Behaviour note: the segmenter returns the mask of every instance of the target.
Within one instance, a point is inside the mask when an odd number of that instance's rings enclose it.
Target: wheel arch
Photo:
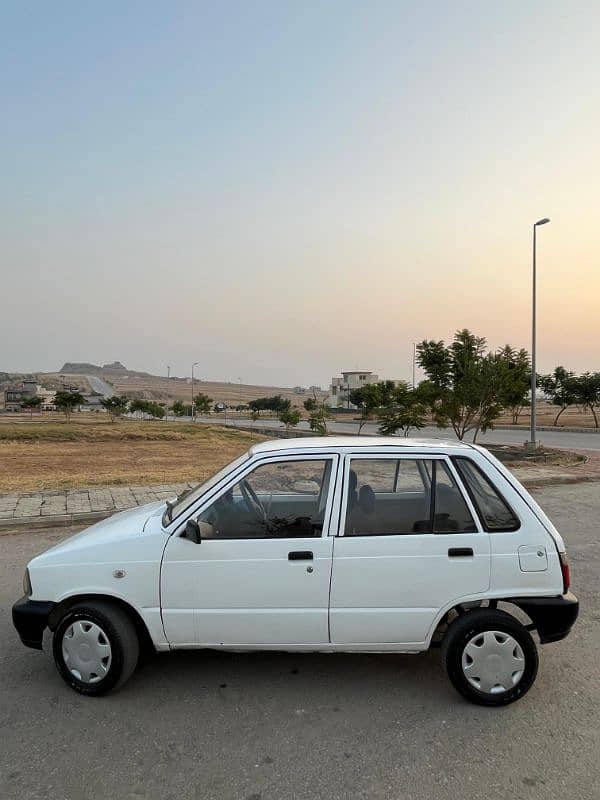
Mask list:
[[[157,652],[147,625],[139,611],[129,603],[121,598],[110,594],[94,593],[82,593],[67,597],[58,602],[48,617],[48,626],[53,632],[60,620],[69,609],[78,604],[88,602],[104,602],[116,606],[125,612],[135,627],[139,642],[141,651],[146,653]]]

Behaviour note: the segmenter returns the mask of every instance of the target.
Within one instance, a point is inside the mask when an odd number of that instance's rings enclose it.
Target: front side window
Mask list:
[[[258,466],[232,487],[225,491],[202,512],[197,519],[203,539],[292,538],[321,536],[329,490],[332,459],[269,462]]]
[[[486,530],[491,531],[513,531],[519,528],[520,522],[512,510],[480,468],[470,459],[463,457],[455,457],[454,462],[469,492]]]
[[[352,459],[350,465],[345,530],[345,536],[386,535],[396,535],[422,533],[458,533],[475,532],[477,528],[462,494],[443,459]]]

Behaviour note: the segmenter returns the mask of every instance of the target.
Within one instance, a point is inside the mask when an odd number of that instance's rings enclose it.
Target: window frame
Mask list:
[[[452,464],[477,512],[477,516],[484,531],[490,534],[514,533],[522,527],[522,523],[519,516],[495,483],[486,473],[484,469],[472,458],[460,455],[451,457]],[[460,461],[467,461],[483,479],[493,490],[512,515],[516,522],[515,526],[500,528],[490,528],[471,489],[469,482],[463,475],[460,465]]]
[[[346,537],[350,539],[402,537],[419,537],[460,536],[482,534],[486,533],[476,509],[458,471],[449,456],[443,453],[404,452],[400,453],[392,453],[362,452],[346,453],[342,467],[342,487],[337,528],[333,535],[340,537],[345,537],[345,530],[348,498],[350,465],[353,460],[383,460],[440,461],[444,463],[473,519],[476,530],[463,532],[451,531],[431,531],[420,533],[361,534]],[[435,503],[435,494],[432,489],[431,478],[427,475],[429,483],[430,499],[430,504]]]
[[[269,464],[285,462],[310,461],[330,461],[332,465],[329,480],[328,495],[326,503],[322,529],[320,536],[302,537],[267,536],[259,537],[220,538],[206,539],[202,542],[283,541],[296,541],[303,538],[315,540],[325,538],[330,535],[329,530],[332,514],[333,504],[336,486],[338,479],[340,457],[338,453],[326,452],[328,453],[293,454],[258,457],[252,458],[241,467],[232,471],[228,477],[204,497],[199,498],[199,502],[185,511],[185,519],[178,518],[179,524],[173,535],[179,537],[183,536],[188,519],[200,516],[207,508],[259,467]]]

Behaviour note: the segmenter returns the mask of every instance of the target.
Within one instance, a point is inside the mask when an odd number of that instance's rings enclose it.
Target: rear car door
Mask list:
[[[490,538],[480,527],[470,500],[449,460],[441,455],[356,455],[346,456],[344,468],[344,492],[338,530],[335,540],[330,603],[330,628],[332,645],[400,644],[409,649],[419,649],[441,608],[486,591],[490,583]]]
[[[172,536],[166,546],[161,573],[161,599],[163,623],[171,646],[267,646],[278,647],[328,644],[328,607],[333,539],[328,533],[338,456],[332,455],[272,457],[255,461],[190,514],[200,527],[202,541],[198,544],[178,534]]]

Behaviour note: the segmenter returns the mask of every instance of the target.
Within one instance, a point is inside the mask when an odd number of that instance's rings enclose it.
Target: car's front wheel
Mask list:
[[[55,628],[53,635],[53,654],[58,671],[69,686],[84,695],[101,695],[123,684],[135,670],[139,654],[139,642],[135,627],[126,613],[116,605],[101,601],[91,601],[75,605],[68,609]]]
[[[538,667],[538,655],[536,646],[528,630],[515,618],[503,611],[485,608],[466,612],[458,617],[450,626],[442,643],[442,660],[453,686],[467,699],[478,704],[490,706],[506,705],[520,698],[529,690],[535,679]]]

